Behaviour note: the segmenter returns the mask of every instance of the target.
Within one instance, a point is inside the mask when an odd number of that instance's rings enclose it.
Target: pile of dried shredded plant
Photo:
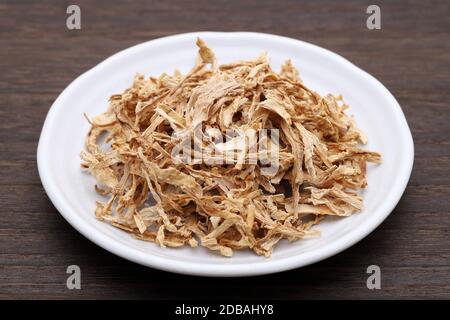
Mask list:
[[[212,50],[198,38],[199,56],[198,62],[188,74],[184,75],[177,71],[172,76],[167,74],[146,79],[138,74],[130,88],[110,98],[108,111],[90,120],[92,126],[86,140],[86,148],[81,154],[83,168],[88,169],[98,182],[95,188],[98,193],[110,198],[104,203],[98,202],[95,211],[96,217],[128,232],[139,239],[155,242],[163,247],[196,246],[200,245],[230,257],[235,249],[249,248],[259,255],[269,256],[277,242],[284,238],[293,241],[318,233],[310,227],[319,223],[326,215],[348,216],[362,208],[364,199],[356,192],[366,186],[366,162],[380,162],[380,154],[361,149],[357,145],[366,143],[366,137],[356,128],[353,118],[345,114],[347,107],[341,98],[331,95],[321,96],[304,86],[290,60],[286,62],[279,73],[272,71],[265,53],[254,60],[219,65]],[[186,163],[174,161],[171,153],[175,146],[201,124],[203,135],[212,130],[224,134],[230,129],[245,135],[246,129],[279,129],[279,167],[273,176],[262,175],[261,162],[249,163],[245,160],[250,156],[245,148],[237,151],[238,155],[226,164]],[[193,140],[202,147],[205,142]],[[244,136],[247,141],[256,141]]]

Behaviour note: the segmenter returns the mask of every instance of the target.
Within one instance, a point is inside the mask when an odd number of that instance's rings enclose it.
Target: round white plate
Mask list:
[[[44,187],[53,204],[70,224],[90,240],[109,251],[131,261],[154,268],[179,273],[208,276],[242,276],[266,274],[301,267],[329,257],[353,245],[374,230],[390,213],[398,202],[408,182],[413,162],[413,141],[405,118],[398,103],[388,90],[374,78],[337,54],[306,42],[268,34],[239,32],[235,33],[197,32],[172,36],[150,41],[127,49],[112,56],[74,80],[59,96],[48,113],[40,138],[37,155],[39,173]],[[83,149],[84,139],[89,127],[82,113],[94,116],[106,111],[109,96],[119,93],[131,85],[134,75],[138,72],[148,76],[172,71],[176,69],[186,72],[193,66],[197,52],[195,41],[200,36],[215,52],[220,63],[253,58],[263,51],[268,52],[273,68],[279,70],[281,63],[290,57],[307,86],[323,94],[328,93],[341,94],[350,106],[348,112],[356,117],[357,124],[369,137],[368,149],[381,152],[383,161],[381,165],[368,165],[368,188],[363,192],[365,207],[363,211],[347,218],[327,219],[317,227],[323,232],[319,238],[301,240],[294,243],[282,242],[276,247],[271,258],[260,257],[249,251],[236,252],[232,258],[224,258],[203,248],[162,248],[152,243],[136,240],[126,233],[96,219],[94,215],[95,200],[104,200],[94,192],[94,179],[80,169],[79,153]]]

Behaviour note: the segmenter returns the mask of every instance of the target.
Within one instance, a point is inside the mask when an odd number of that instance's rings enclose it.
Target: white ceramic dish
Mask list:
[[[114,254],[143,265],[177,273],[210,276],[242,276],[266,274],[301,267],[329,257],[353,245],[374,230],[390,213],[398,202],[408,182],[413,162],[413,141],[405,118],[397,101],[383,85],[371,76],[340,56],[317,46],[290,38],[258,33],[232,33],[198,32],[172,36],[147,42],[119,52],[77,78],[60,94],[48,113],[40,138],[37,156],[39,173],[46,192],[55,206],[67,221],[87,238]],[[126,233],[96,219],[93,212],[96,200],[101,198],[93,190],[94,179],[81,171],[79,154],[89,125],[83,117],[83,111],[92,117],[106,110],[109,95],[119,93],[129,87],[136,72],[147,75],[157,75],[163,72],[172,72],[176,67],[185,73],[193,66],[197,52],[195,41],[199,35],[216,53],[220,63],[256,57],[261,51],[267,51],[276,71],[285,59],[291,58],[300,71],[300,75],[308,86],[320,93],[340,93],[351,107],[348,112],[355,115],[357,124],[369,137],[367,148],[381,152],[383,157],[383,164],[376,166],[370,165],[368,169],[369,187],[363,193],[365,200],[365,210],[348,218],[327,220],[319,225],[322,235],[318,238],[299,241],[295,243],[281,242],[270,259],[259,257],[249,251],[236,252],[232,258],[223,258],[202,248],[163,249],[152,243],[135,240]]]

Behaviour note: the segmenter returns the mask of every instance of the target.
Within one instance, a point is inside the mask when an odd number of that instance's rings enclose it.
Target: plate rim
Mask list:
[[[149,267],[170,272],[199,276],[234,277],[260,275],[280,272],[305,266],[326,259],[343,251],[359,242],[378,227],[391,213],[400,200],[405,190],[412,172],[414,157],[414,145],[412,135],[403,112],[398,102],[386,87],[377,79],[348,60],[336,53],[311,43],[283,36],[256,32],[220,32],[203,31],[178,34],[154,39],[131,46],[114,54],[83,73],[66,86],[53,103],[48,112],[40,136],[37,151],[37,160],[39,176],[46,192],[54,206],[67,222],[85,237],[104,249],[127,260]],[[63,98],[68,95],[73,88],[96,70],[131,51],[152,43],[181,40],[185,38],[191,38],[196,36],[233,38],[234,37],[255,37],[287,42],[297,45],[307,46],[338,61],[359,74],[383,91],[384,96],[389,99],[391,104],[395,106],[394,111],[397,117],[397,123],[401,126],[403,135],[402,140],[408,153],[406,156],[407,162],[402,165],[397,188],[393,190],[393,199],[389,204],[384,204],[384,208],[372,223],[363,224],[353,232],[340,238],[334,243],[323,248],[304,253],[300,256],[287,257],[276,260],[262,260],[257,262],[244,264],[207,264],[188,262],[178,263],[170,258],[166,258],[140,252],[118,242],[112,241],[109,236],[96,232],[93,226],[86,224],[76,211],[64,202],[63,198],[58,196],[58,188],[51,180],[47,174],[48,169],[45,159],[49,152],[49,146],[46,142],[49,138],[49,127],[56,114],[56,107]]]

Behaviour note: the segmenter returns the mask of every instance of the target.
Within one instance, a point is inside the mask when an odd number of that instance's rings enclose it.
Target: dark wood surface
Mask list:
[[[2,1],[0,6],[0,298],[44,299],[49,298],[119,298],[282,298],[297,299],[330,298],[367,299],[388,298],[450,298],[450,252],[449,248],[450,210],[450,18],[449,1],[376,1],[382,12],[382,30],[369,31],[366,27],[366,8],[373,1],[259,1],[255,0],[223,1]],[[367,238],[339,255],[307,267],[278,274],[258,277],[230,279],[202,278],[165,273],[128,262],[98,247],[79,234],[60,216],[47,197],[40,182],[36,166],[36,151],[39,135],[47,112],[57,95],[77,76],[117,51],[151,39],[173,34],[202,30],[267,32],[309,41],[339,53],[378,78],[398,99],[409,123],[415,142],[415,163],[410,182],[402,199],[390,217]],[[82,30],[69,32],[65,25],[68,4],[79,4],[82,12]],[[66,289],[66,267],[72,264],[80,265],[82,272],[82,290]],[[366,289],[366,267],[372,264],[380,265],[382,275],[382,290]]]

